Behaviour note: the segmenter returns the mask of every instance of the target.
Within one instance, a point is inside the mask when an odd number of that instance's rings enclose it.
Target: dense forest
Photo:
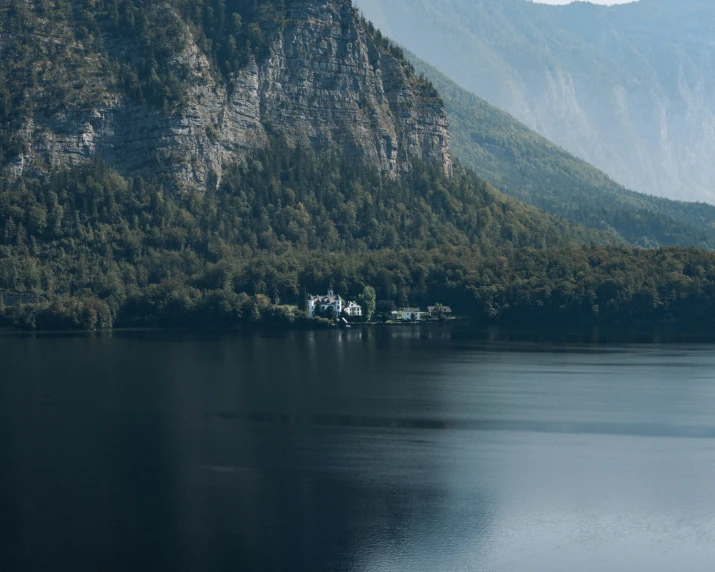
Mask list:
[[[321,292],[331,284],[343,295],[357,298],[367,285],[377,290],[377,320],[395,307],[441,301],[479,321],[594,323],[645,321],[710,321],[715,313],[715,254],[690,249],[635,249],[616,246],[612,236],[587,230],[507,198],[458,165],[452,177],[420,164],[404,180],[384,177],[331,153],[291,147],[277,135],[268,149],[227,170],[217,191],[177,194],[156,181],[125,178],[98,162],[86,168],[57,174],[49,181],[26,180],[0,186],[0,291],[22,295],[17,303],[0,306],[2,325],[18,328],[62,329],[131,326],[207,326],[234,327],[243,324],[306,323],[307,319],[298,309],[305,291]]]
[[[281,136],[274,136],[270,146],[249,159],[226,170],[218,190],[179,193],[155,181],[125,178],[99,162],[45,179],[0,184],[0,291],[32,294],[40,302],[27,312],[43,311],[52,305],[52,321],[65,326],[74,324],[83,300],[102,311],[97,323],[130,325],[157,318],[153,303],[136,301],[159,291],[170,292],[191,307],[213,292],[231,293],[232,304],[248,305],[247,296],[260,308],[271,311],[285,303],[299,304],[305,287],[316,292],[334,281],[345,295],[360,293],[373,279],[341,281],[338,268],[348,261],[367,261],[378,252],[390,266],[397,252],[411,257],[449,248],[471,257],[493,256],[528,247],[543,248],[586,244],[611,244],[618,241],[608,234],[587,230],[507,198],[458,165],[450,178],[438,167],[418,164],[403,180],[382,176],[370,169],[336,154],[289,146]],[[382,301],[403,304],[414,298],[412,280],[379,278]],[[180,320],[178,310],[172,319]]]

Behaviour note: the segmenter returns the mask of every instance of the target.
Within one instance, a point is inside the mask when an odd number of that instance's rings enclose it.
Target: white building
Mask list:
[[[315,317],[317,313],[326,316],[331,313],[333,318],[337,320],[344,314],[351,317],[361,317],[363,313],[362,307],[354,301],[347,301],[335,294],[332,287],[325,296],[314,296],[309,294],[306,301],[306,308],[310,317]]]
[[[392,312],[392,320],[411,321],[420,321],[422,317],[423,312],[418,308],[404,308],[406,309],[397,310]]]
[[[326,296],[313,296],[309,294],[307,300],[307,310],[310,317],[315,317],[317,308],[322,315],[332,309],[333,318],[338,319],[343,310],[343,300],[339,295],[335,295],[333,289],[329,289]]]
[[[358,304],[350,300],[345,306],[343,310],[348,316],[355,317],[361,317],[363,314],[362,307]]]

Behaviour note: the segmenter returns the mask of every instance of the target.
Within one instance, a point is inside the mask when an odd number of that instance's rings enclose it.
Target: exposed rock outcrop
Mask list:
[[[224,165],[239,160],[244,153],[267,142],[267,128],[284,133],[291,142],[328,148],[360,158],[382,172],[398,174],[408,170],[413,157],[451,169],[446,113],[439,97],[405,62],[370,36],[349,0],[295,0],[288,2],[286,23],[274,30],[268,56],[260,61],[252,60],[227,82],[214,70],[185,25],[184,50],[177,57],[184,69],[189,70],[185,105],[171,112],[137,104],[123,94],[118,81],[104,69],[92,70],[103,89],[102,96],[57,110],[36,93],[37,103],[20,128],[26,151],[4,169],[15,176],[85,162],[98,155],[123,173],[148,175],[171,174],[180,185],[216,185]],[[168,3],[154,8],[165,17],[179,18]],[[92,48],[79,45],[75,48],[84,59],[92,57]],[[122,49],[108,40],[104,48],[113,56]],[[59,28],[46,25],[48,43]]]

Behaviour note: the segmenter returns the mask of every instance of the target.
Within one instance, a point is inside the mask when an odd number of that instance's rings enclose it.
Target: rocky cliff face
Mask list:
[[[2,168],[15,177],[88,161],[98,156],[125,174],[170,175],[181,185],[216,185],[224,165],[237,161],[248,151],[266,143],[269,130],[283,133],[292,143],[331,148],[363,160],[382,172],[396,174],[409,170],[412,157],[451,169],[447,121],[442,102],[431,87],[415,75],[405,61],[368,33],[349,0],[292,0],[286,3],[286,23],[271,30],[268,57],[253,59],[227,80],[215,72],[186,25],[182,25],[182,48],[171,64],[182,67],[186,89],[185,103],[174,109],[163,110],[133,102],[124,92],[111,62],[132,57],[130,49],[105,34],[94,41],[78,39],[71,21],[50,22],[37,16],[34,41],[20,42],[11,33],[0,34],[0,57],[21,59],[19,53],[26,48],[39,79],[29,96],[34,104],[13,127],[24,144],[23,151]],[[157,22],[180,18],[168,2],[154,7]],[[64,104],[57,106],[50,90],[61,84]],[[79,65],[84,79],[79,86],[71,77]],[[30,10],[40,10],[30,2]]]
[[[515,0],[355,0],[360,7],[395,39],[469,90],[510,113],[536,131],[581,158],[588,161],[633,190],[679,199],[715,202],[715,135],[715,78],[714,67],[715,3],[705,0],[646,0],[610,7],[578,2],[567,6],[552,6]]]

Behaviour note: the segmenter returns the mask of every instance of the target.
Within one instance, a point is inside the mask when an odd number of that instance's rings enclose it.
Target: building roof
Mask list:
[[[331,296],[309,296],[309,300],[313,302],[324,304],[332,304],[341,299],[339,295],[335,295]]]
[[[418,308],[405,308],[401,310],[402,312],[411,313],[417,313],[422,311]]]
[[[444,313],[452,313],[450,306],[444,306],[444,304],[441,308]],[[428,311],[431,313],[440,307],[437,306],[428,306]]]

